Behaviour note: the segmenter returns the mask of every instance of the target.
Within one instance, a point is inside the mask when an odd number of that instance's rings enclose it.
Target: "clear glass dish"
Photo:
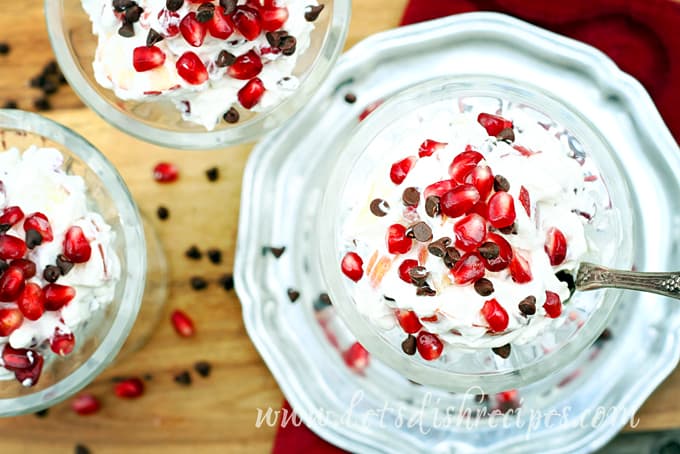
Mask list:
[[[98,38],[92,34],[92,24],[82,5],[81,0],[45,0],[45,13],[50,41],[60,66],[69,83],[85,104],[107,121],[124,132],[146,141],[171,148],[186,149],[209,149],[253,141],[280,125],[307,103],[327,75],[342,51],[349,25],[351,0],[326,0],[324,9],[315,23],[316,27],[312,34],[310,47],[298,61],[294,73],[300,80],[300,85],[293,94],[274,107],[261,113],[242,114],[239,123],[229,124],[223,121],[212,131],[207,131],[201,126],[185,122],[171,101],[148,102],[120,101],[111,90],[101,87],[95,79],[92,64]]]
[[[512,110],[520,110],[562,138],[587,174],[599,175],[599,179],[591,193],[595,213],[587,226],[587,236],[599,251],[586,259],[616,268],[630,269],[634,247],[630,197],[617,156],[599,131],[575,109],[540,89],[527,84],[488,76],[467,75],[432,80],[413,87],[393,97],[361,123],[346,143],[337,144],[343,159],[334,166],[325,194],[319,219],[319,256],[323,272],[334,306],[361,344],[378,359],[414,382],[462,393],[474,386],[480,386],[486,392],[496,392],[528,385],[565,367],[587,348],[607,326],[611,310],[618,302],[621,291],[610,290],[575,294],[564,307],[562,324],[544,332],[525,344],[512,345],[512,353],[508,359],[502,359],[489,350],[445,346],[443,355],[435,361],[424,361],[419,355],[407,356],[402,351],[403,332],[398,327],[388,330],[378,328],[358,311],[352,283],[341,274],[339,264],[344,252],[344,240],[341,236],[341,226],[350,209],[366,197],[365,187],[374,166],[384,162],[384,157],[377,154],[380,148],[368,146],[376,139],[385,138],[384,134],[402,134],[393,125],[401,119],[415,118],[434,106],[454,105],[461,112],[475,107],[512,118]]]
[[[88,200],[117,234],[114,246],[121,263],[121,276],[116,288],[114,300],[105,308],[93,314],[76,335],[79,339],[73,352],[67,356],[46,355],[43,370],[38,384],[32,387],[24,387],[15,380],[0,381],[0,416],[12,416],[37,411],[51,406],[69,397],[91,382],[104,368],[112,362],[128,337],[139,312],[145,287],[147,265],[146,248],[145,237],[139,212],[124,182],[112,164],[86,140],[72,131],[52,121],[35,114],[14,110],[0,110],[0,138],[3,150],[15,147],[23,151],[31,145],[57,148],[65,158],[64,167],[68,173],[81,176],[85,181],[88,191]]]

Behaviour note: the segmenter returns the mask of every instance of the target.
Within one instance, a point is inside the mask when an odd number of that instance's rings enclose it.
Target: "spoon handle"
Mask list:
[[[609,269],[601,266],[589,263],[581,263],[577,275],[575,282],[576,290],[591,290],[603,288],[616,288],[633,290],[654,293],[673,298],[680,299],[680,272],[639,272]]]

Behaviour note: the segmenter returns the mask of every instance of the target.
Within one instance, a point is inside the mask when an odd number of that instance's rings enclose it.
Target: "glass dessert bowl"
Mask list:
[[[0,110],[0,179],[2,186],[0,201],[0,270],[0,416],[17,415],[46,408],[68,397],[89,383],[114,359],[128,337],[139,311],[144,290],[147,265],[145,254],[140,254],[146,247],[140,216],[123,181],[115,169],[92,145],[68,129],[37,115],[19,111]]]
[[[366,118],[342,149],[343,160],[334,167],[325,195],[319,223],[321,264],[333,304],[364,347],[382,361],[415,382],[462,393],[477,385],[485,394],[525,386],[565,367],[589,346],[604,329],[621,291],[573,292],[573,276],[581,260],[621,269],[631,269],[633,245],[629,193],[616,156],[602,135],[573,108],[537,88],[499,78],[473,75],[432,80],[396,95]]]
[[[278,126],[305,104],[322,81],[341,52],[349,24],[350,0],[280,0],[221,1],[109,0],[45,0],[45,9],[49,35],[59,64],[66,78],[84,102],[106,120],[125,132],[147,141],[173,148],[205,149],[252,141]]]

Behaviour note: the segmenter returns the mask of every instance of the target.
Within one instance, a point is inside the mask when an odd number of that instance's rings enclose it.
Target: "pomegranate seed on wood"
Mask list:
[[[497,272],[509,267],[513,257],[513,251],[509,242],[503,236],[493,233],[489,233],[485,241],[492,242],[499,246],[499,253],[497,257],[492,259],[486,259],[485,257],[481,257],[485,267],[487,270]]]
[[[454,218],[467,214],[480,200],[480,195],[477,189],[473,186],[469,184],[463,184],[444,194],[440,199],[440,207],[441,213],[449,217]]]
[[[43,288],[43,290],[45,301],[45,310],[55,311],[60,309],[74,299],[76,291],[73,287],[50,283]]]
[[[8,344],[6,344],[3,350],[2,354],[3,366],[7,369],[13,372],[19,370],[29,368],[32,364],[31,360],[28,355],[29,350],[25,349],[14,349]]]
[[[449,174],[453,180],[459,183],[463,183],[465,179],[469,174],[477,165],[481,161],[483,160],[483,155],[473,149],[468,145],[465,150],[465,151],[455,156],[449,167]]]
[[[24,218],[24,214],[22,210],[17,206],[9,206],[4,209],[0,215],[0,232],[5,231],[13,226],[19,222]]]
[[[73,333],[63,333],[60,329],[56,329],[52,339],[50,343],[50,347],[52,351],[56,354],[60,356],[66,356],[70,354],[73,350],[75,346],[75,337]]]
[[[238,6],[232,17],[232,18],[236,28],[248,41],[253,41],[258,38],[262,30],[261,20],[257,10],[246,6]]]
[[[24,317],[20,310],[16,308],[2,308],[0,311],[0,337],[4,337],[8,336],[13,332],[20,327],[23,322]]]
[[[543,306],[546,311],[547,316],[551,318],[556,318],[560,316],[562,311],[562,304],[559,295],[555,293],[550,291],[546,291],[546,300]]]
[[[398,185],[402,183],[410,171],[413,167],[417,159],[415,156],[410,156],[399,161],[394,163],[391,167],[390,172],[390,178],[392,182]]]
[[[194,52],[188,51],[183,54],[176,62],[176,69],[179,75],[188,83],[194,85],[199,85],[208,80],[209,76],[206,68],[202,61]]]
[[[412,280],[409,273],[412,268],[418,266],[418,260],[408,259],[402,262],[398,269],[398,273],[400,278],[406,283],[411,284]]]
[[[455,283],[462,285],[469,284],[476,281],[484,276],[485,272],[484,264],[479,256],[475,253],[468,253],[461,258],[453,267],[450,272],[453,274]]]
[[[10,302],[15,301],[23,290],[25,280],[23,272],[20,268],[10,266],[0,277],[0,301],[5,302]]]
[[[420,146],[419,151],[419,157],[429,157],[437,151],[444,148],[448,145],[447,143],[439,142],[432,140],[428,139],[423,142]]]
[[[80,394],[74,398],[74,399],[71,403],[71,409],[76,413],[82,416],[90,415],[96,413],[100,410],[101,406],[100,401],[94,395],[90,394]]]
[[[482,315],[489,325],[489,329],[493,332],[502,332],[508,327],[509,321],[509,317],[507,311],[500,305],[496,299],[492,299],[485,302],[481,310]]]
[[[391,254],[405,254],[409,252],[412,246],[413,240],[406,236],[406,228],[400,224],[393,224],[388,229],[386,241],[388,250]]]
[[[489,166],[483,165],[477,165],[468,175],[465,180],[466,183],[471,184],[478,190],[481,200],[486,200],[493,188],[494,182],[494,176]]]
[[[265,91],[265,87],[261,79],[256,77],[251,80],[238,91],[237,96],[240,103],[245,109],[250,109],[259,103]]]
[[[462,218],[454,224],[455,242],[456,247],[464,251],[471,251],[476,249],[483,242],[487,235],[486,224],[486,220],[479,215],[473,213]]]
[[[512,279],[518,283],[526,283],[532,281],[532,275],[528,261],[519,253],[515,250],[513,253],[513,257],[510,263],[509,267]]]
[[[531,205],[530,196],[527,189],[523,186],[521,186],[519,194],[519,200],[522,205],[524,208],[527,214],[527,216],[531,217]]]
[[[77,226],[70,227],[66,233],[63,246],[64,248],[64,254],[68,260],[74,263],[85,263],[91,258],[91,247],[89,242],[86,238],[82,229]]]
[[[353,252],[348,252],[343,258],[341,262],[341,269],[344,274],[350,279],[355,282],[358,282],[363,276],[363,261],[357,253]]]
[[[285,7],[279,7],[277,8],[264,8],[260,10],[259,15],[260,13],[262,27],[265,31],[272,32],[282,28],[288,19],[289,15],[288,9]]]
[[[198,21],[195,12],[189,12],[181,21],[179,25],[180,32],[186,41],[193,47],[199,47],[203,44],[207,31],[207,24]]]
[[[178,335],[182,337],[192,337],[195,333],[195,329],[194,324],[191,318],[184,312],[180,310],[175,310],[171,316],[171,321],[174,328]]]
[[[17,300],[18,307],[24,316],[26,318],[34,321],[39,319],[45,311],[45,297],[42,288],[37,284],[29,282],[25,286]]]
[[[148,46],[142,46],[134,49],[133,52],[133,66],[137,72],[143,72],[152,70],[164,64],[166,57],[165,53],[157,46],[146,47]]]
[[[429,361],[435,360],[441,356],[443,349],[443,345],[439,338],[434,334],[422,330],[417,337],[417,349],[421,357],[426,360]]]
[[[368,367],[370,360],[369,352],[359,343],[355,342],[342,354],[345,364],[354,371],[361,373]]]
[[[210,34],[212,36],[219,39],[227,39],[233,34],[235,27],[231,17],[225,14],[222,7],[216,7],[212,19],[208,23],[207,27]]]
[[[114,387],[114,391],[117,397],[127,399],[134,399],[140,397],[144,392],[144,384],[142,380],[138,378],[134,377],[116,383]]]
[[[490,136],[497,136],[502,131],[507,128],[513,129],[513,122],[504,118],[500,116],[486,113],[480,113],[477,120],[480,125],[482,125]]]
[[[411,311],[403,310],[396,310],[395,313],[398,322],[401,327],[405,333],[409,334],[413,334],[418,332],[422,327],[422,325],[415,312]]]
[[[236,58],[232,65],[231,64],[227,70],[227,74],[231,77],[241,80],[248,80],[254,78],[262,71],[263,65],[259,55],[253,50],[252,50]]]
[[[511,195],[503,191],[495,193],[489,200],[488,205],[488,220],[495,228],[500,229],[511,226],[514,222],[516,218],[516,214],[514,204],[514,200]]]
[[[30,350],[28,354],[33,358],[32,365],[28,368],[14,371],[16,379],[23,385],[27,387],[35,386],[38,382],[43,368],[44,360],[40,354],[32,350]]]
[[[552,227],[546,233],[545,251],[549,258],[551,266],[555,266],[559,265],[565,261],[567,250],[567,240],[565,236],[558,228]]]
[[[22,258],[26,254],[27,248],[25,241],[21,239],[11,235],[2,234],[0,237],[0,259],[8,260],[11,259],[17,259]]]
[[[178,168],[174,164],[166,162],[160,162],[154,167],[153,172],[153,177],[155,181],[162,183],[168,183],[176,181],[179,177],[179,172]]]

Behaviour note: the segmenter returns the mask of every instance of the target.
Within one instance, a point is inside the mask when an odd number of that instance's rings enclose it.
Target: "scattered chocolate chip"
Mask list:
[[[512,225],[498,230],[500,231],[500,232],[504,234],[517,234],[517,225],[518,224],[514,223]]]
[[[133,5],[125,10],[125,21],[131,24],[138,22],[143,12],[143,9],[137,5]]]
[[[236,59],[236,56],[226,50],[222,50],[218,55],[215,62],[216,66],[222,68],[227,67],[233,64]]]
[[[49,265],[47,266],[46,266],[43,272],[43,277],[47,282],[52,283],[56,282],[61,275],[61,272],[59,267],[54,265]]]
[[[134,28],[133,24],[125,21],[122,24],[118,31],[118,35],[128,38],[132,37],[135,35]]]
[[[112,3],[113,8],[118,12],[123,12],[128,8],[136,4],[134,0],[113,0]]]
[[[197,373],[202,377],[206,378],[210,375],[212,367],[210,363],[206,361],[200,361],[195,363],[194,368]]]
[[[213,167],[207,170],[206,171],[206,175],[207,179],[211,182],[214,182],[218,180],[219,176],[219,170],[217,167]]]
[[[47,80],[41,88],[44,94],[46,95],[50,95],[55,94],[58,90],[58,85],[54,81],[48,80]]]
[[[566,283],[569,289],[570,293],[570,298],[576,290],[574,278],[572,274],[565,270],[561,270],[554,275],[562,282]]]
[[[190,374],[188,371],[184,371],[174,376],[174,381],[179,384],[184,386],[188,386],[191,385],[192,381]]]
[[[428,224],[421,221],[412,226],[411,228],[413,232],[415,239],[420,242],[427,242],[432,240],[433,236],[432,231]]]
[[[144,374],[142,378],[146,381],[151,381],[153,380],[153,376],[151,374],[147,373],[148,374]]]
[[[202,258],[202,254],[201,252],[196,245],[192,245],[185,253],[185,256],[190,259],[194,260],[198,260]]]
[[[164,39],[164,37],[159,33],[153,29],[149,29],[149,33],[148,33],[146,41],[146,45],[147,47],[151,47],[153,46]]]
[[[436,291],[430,287],[426,284],[418,287],[416,291],[416,295],[419,296],[436,296]]]
[[[273,254],[275,258],[280,258],[285,251],[286,248],[284,247],[268,247],[268,250]]]
[[[201,23],[205,23],[211,20],[214,15],[215,5],[211,3],[202,3],[198,8],[196,12],[196,20]]]
[[[534,315],[536,311],[536,299],[532,294],[521,301],[518,306],[521,313],[525,316]]]
[[[511,352],[511,348],[510,344],[507,344],[500,347],[498,347],[492,348],[492,351],[497,355],[504,359],[508,358]]]
[[[504,128],[496,137],[501,140],[505,140],[509,142],[514,142],[515,138],[514,132],[512,128]]]
[[[279,47],[281,49],[281,53],[286,56],[290,56],[294,54],[296,50],[297,41],[295,37],[289,35],[282,38]]]
[[[414,187],[410,187],[405,189],[402,195],[402,200],[405,206],[410,206],[417,207],[419,203],[420,199],[420,192]]]
[[[223,118],[226,122],[230,124],[234,124],[238,122],[240,119],[240,115],[237,109],[233,107],[231,107],[223,116]]]
[[[165,220],[169,218],[170,214],[170,213],[167,207],[163,206],[159,206],[157,209],[157,215],[160,220]]]
[[[265,34],[268,43],[274,48],[279,48],[283,42],[283,38],[289,36],[288,32],[284,30],[278,30],[280,31],[269,32]]]
[[[308,6],[305,12],[304,16],[306,21],[311,22],[312,22],[316,21],[323,10],[325,6],[324,4],[319,4],[321,5],[312,5]]]
[[[503,191],[507,192],[510,188],[510,184],[508,180],[504,177],[501,175],[496,175],[494,178],[494,190],[497,192]]]
[[[166,9],[173,12],[179,10],[183,5],[184,4],[184,0],[166,0]]]
[[[499,246],[493,242],[484,242],[478,249],[478,251],[482,257],[488,260],[492,260],[497,258],[499,256],[500,250]]]
[[[494,292],[494,288],[492,282],[485,278],[481,278],[474,283],[474,288],[476,292],[480,295],[485,297],[490,295]]]
[[[370,204],[370,209],[371,213],[378,217],[382,217],[386,215],[389,211],[390,207],[388,203],[384,200],[379,198],[375,198]]]
[[[9,44],[5,42],[1,42],[0,45],[0,55],[8,55],[11,49]]]
[[[417,286],[421,286],[426,285],[426,279],[428,278],[429,274],[425,267],[421,266],[415,266],[409,270],[409,275],[413,283]]]
[[[612,334],[611,330],[609,328],[605,328],[597,339],[596,342],[605,342],[611,339],[613,335]]]
[[[397,301],[393,298],[386,295],[383,295],[383,298],[387,301],[391,302],[395,302]]]
[[[71,261],[66,258],[67,257],[62,254],[61,254],[57,256],[56,264],[60,270],[62,276],[66,275],[70,272],[74,265]]]
[[[446,248],[446,254],[443,258],[444,263],[448,268],[452,268],[461,258],[461,253],[454,247],[450,246]]]
[[[18,105],[16,101],[12,100],[7,100],[3,106],[2,108],[7,109],[17,109],[18,107]]]
[[[416,337],[411,334],[409,334],[407,338],[401,344],[403,352],[408,355],[414,355],[416,351],[416,343],[417,345]]]
[[[296,302],[300,296],[300,292],[292,288],[289,288],[287,291],[288,296],[291,302]]]
[[[26,245],[29,249],[33,249],[37,246],[41,245],[43,241],[43,237],[42,237],[41,233],[34,229],[28,229],[25,235]]]
[[[0,234],[2,234],[8,231],[12,226],[9,224],[0,224]]]
[[[220,5],[224,10],[225,15],[231,15],[235,10],[237,5],[237,1],[235,0],[220,0],[219,3]]]
[[[440,213],[440,201],[439,197],[435,196],[428,196],[425,202],[425,210],[428,216],[434,217]]]
[[[37,99],[34,101],[34,107],[39,111],[46,111],[51,109],[51,104],[47,98],[46,97],[42,97]]]
[[[344,98],[345,102],[350,103],[348,104],[353,104],[357,101],[357,97],[355,94],[351,93],[347,93]]]
[[[428,245],[428,251],[433,255],[437,257],[441,258],[445,256],[447,252],[447,248],[451,241],[450,237],[443,237],[433,242]]]
[[[55,60],[51,60],[53,61],[48,62],[43,69],[43,73],[46,75],[57,75],[61,73],[61,72],[57,63]]]
[[[35,88],[42,88],[47,80],[44,74],[40,74],[40,75],[34,77],[30,79],[29,83],[30,87]]]
[[[219,285],[226,291],[230,291],[233,290],[234,286],[234,280],[233,275],[229,274],[224,274],[226,275],[221,276],[218,281]]]
[[[318,298],[314,303],[314,310],[318,312],[332,305],[331,299],[327,293],[321,293]]]
[[[39,418],[44,418],[48,416],[49,412],[49,408],[47,408],[42,410],[41,410],[34,413],[35,416]]]
[[[209,259],[211,263],[216,264],[220,264],[222,261],[222,254],[220,250],[216,249],[209,249],[207,252],[208,259]]]
[[[198,291],[203,290],[208,287],[208,283],[204,278],[196,276],[190,279],[190,284],[193,289]]]
[[[80,444],[77,444],[74,449],[74,454],[91,454],[91,452],[89,448],[84,445]]]

